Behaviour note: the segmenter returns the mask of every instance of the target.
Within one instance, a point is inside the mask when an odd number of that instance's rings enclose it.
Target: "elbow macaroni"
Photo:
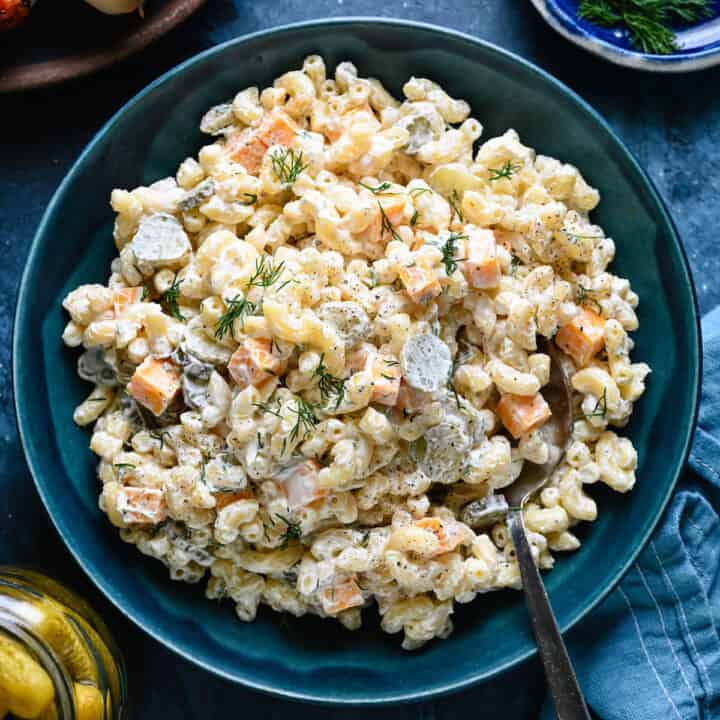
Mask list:
[[[312,612],[357,630],[363,607],[375,601],[386,633],[404,632],[403,647],[410,650],[451,633],[454,602],[465,603],[488,591],[520,587],[520,573],[502,513],[471,527],[460,520],[468,503],[494,497],[517,479],[525,463],[546,464],[554,450],[543,432],[543,389],[550,381],[550,356],[538,350],[538,334],[565,349],[577,419],[572,443],[547,485],[523,510],[534,559],[543,570],[553,567],[553,554],[578,549],[573,525],[596,518],[597,506],[584,487],[599,481],[624,494],[634,485],[637,455],[630,441],[613,431],[625,425],[645,387],[648,365],[630,361],[638,298],[627,281],[608,273],[616,243],[588,218],[600,199],[574,166],[534,153],[512,129],[475,147],[484,130],[467,105],[430,80],[411,77],[401,102],[347,61],[330,76],[321,56],[311,56],[268,88],[248,87],[206,114],[200,126],[213,140],[180,164],[176,175],[134,190],[113,190],[115,259],[108,285],[81,285],[63,300],[70,319],[62,335],[66,346],[84,348],[78,371],[94,388],[73,414],[78,426],[93,426],[90,447],[99,457],[100,506],[125,540],[166,565],[173,580],[205,583],[208,599],[230,598],[241,621],[254,621],[260,603],[297,616]]]

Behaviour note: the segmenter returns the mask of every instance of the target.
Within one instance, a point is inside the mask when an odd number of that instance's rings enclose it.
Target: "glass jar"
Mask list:
[[[0,720],[19,718],[36,718],[40,720],[123,720],[126,716],[126,679],[123,661],[104,623],[85,601],[53,580],[34,570],[0,565]]]

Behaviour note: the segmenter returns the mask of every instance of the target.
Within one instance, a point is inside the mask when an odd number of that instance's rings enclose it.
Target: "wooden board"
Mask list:
[[[52,85],[74,78],[90,74],[121,60],[139,51],[177,26],[203,5],[207,0],[147,0],[143,18],[138,13],[116,16],[104,15],[80,0],[39,0],[28,19],[20,28],[0,34],[0,94]]]

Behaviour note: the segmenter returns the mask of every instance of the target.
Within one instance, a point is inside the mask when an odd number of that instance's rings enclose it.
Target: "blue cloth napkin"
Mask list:
[[[687,469],[658,528],[632,568],[609,598],[566,639],[588,704],[595,715],[603,720],[714,720],[720,718],[720,476],[720,306],[703,318],[704,372],[700,416]],[[549,698],[542,713],[543,720],[556,717]]]

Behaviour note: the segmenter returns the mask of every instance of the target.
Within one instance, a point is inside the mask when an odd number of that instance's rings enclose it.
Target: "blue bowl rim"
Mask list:
[[[706,69],[720,64],[720,44],[691,51],[678,51],[668,55],[651,54],[619,47],[592,33],[557,5],[555,0],[531,0],[541,17],[559,34],[571,42],[612,63],[639,70],[651,72],[681,73]]]
[[[23,414],[18,385],[19,369],[17,362],[21,340],[19,329],[25,326],[25,308],[31,300],[28,286],[31,270],[41,260],[38,256],[41,239],[54,212],[59,207],[75,176],[81,169],[85,159],[110,131],[123,113],[173,76],[203,59],[222,52],[227,48],[247,41],[306,28],[325,28],[362,24],[408,27],[446,35],[482,47],[492,53],[520,64],[573,99],[582,110],[613,140],[646,185],[661,218],[670,230],[672,238],[681,253],[683,274],[690,290],[698,345],[696,371],[693,380],[692,417],[684,431],[682,461],[675,469],[653,520],[622,567],[618,569],[610,582],[587,599],[573,618],[560,628],[564,634],[574,627],[605,599],[625,575],[649,540],[665,510],[688,458],[699,409],[702,350],[700,317],[696,291],[687,255],[674,222],[663,199],[652,180],[629,149],[597,111],[566,85],[546,71],[511,51],[462,32],[428,23],[400,19],[369,16],[349,16],[291,23],[239,36],[203,51],[175,66],[154,80],[121,107],[93,137],[63,179],[47,207],[33,239],[20,282],[14,319],[11,358],[16,421],[23,451],[35,485],[53,524],[74,558],[86,574],[113,605],[147,634],[188,661],[216,675],[254,690],[288,699],[326,705],[376,706],[428,700],[472,687],[502,674],[534,657],[538,650],[532,649],[509,660],[502,666],[429,691],[398,692],[380,697],[350,698],[276,689],[271,685],[243,678],[241,669],[235,674],[194,657],[190,649],[181,646],[155,628],[149,627],[140,614],[127,612],[113,588],[83,558],[82,548],[75,545],[72,533],[63,526],[62,516],[51,513],[51,497],[40,478],[39,466],[31,454],[22,419]]]

